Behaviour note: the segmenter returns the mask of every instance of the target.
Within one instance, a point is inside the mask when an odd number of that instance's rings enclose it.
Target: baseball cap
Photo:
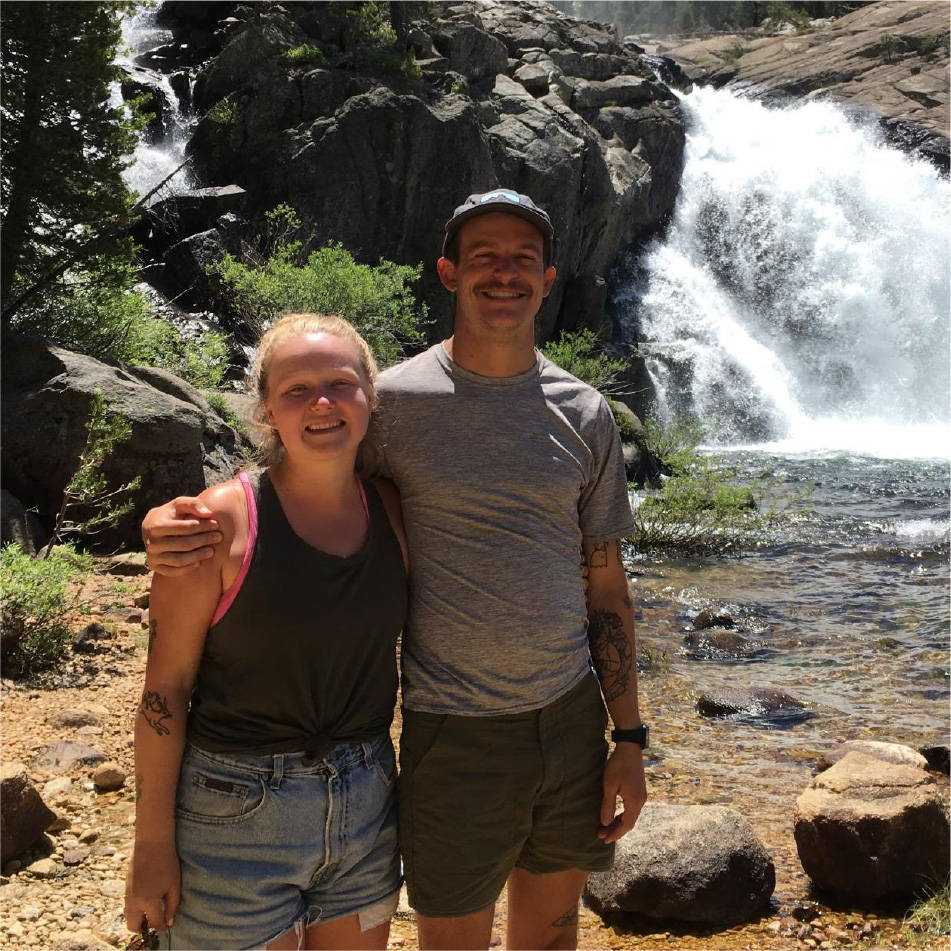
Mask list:
[[[494,212],[505,212],[522,218],[535,226],[542,234],[544,241],[544,254],[546,263],[551,261],[553,248],[554,230],[548,214],[533,202],[532,198],[509,189],[502,188],[483,193],[476,193],[469,195],[465,202],[456,208],[451,218],[446,222],[443,246],[443,253],[445,257],[449,245],[465,222],[482,214]]]

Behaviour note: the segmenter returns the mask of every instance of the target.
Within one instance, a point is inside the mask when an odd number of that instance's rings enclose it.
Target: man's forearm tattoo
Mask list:
[[[149,634],[147,651],[147,655],[150,656],[158,636],[158,626],[157,621],[150,619],[149,624]]]
[[[589,558],[589,563],[591,568],[600,568],[607,567],[608,563],[608,551],[607,542],[598,542],[593,545],[591,551]]]
[[[622,696],[629,687],[633,662],[633,654],[630,641],[620,616],[612,611],[598,609],[591,612],[589,616],[588,636],[592,659],[600,680],[605,699],[609,702]]]
[[[164,721],[172,719],[172,714],[168,708],[166,697],[161,697],[157,691],[149,691],[144,694],[139,708],[146,721],[158,735],[168,735],[171,731],[165,726]]]
[[[553,921],[551,926],[558,928],[575,926],[578,922],[579,916],[577,905],[575,905]]]

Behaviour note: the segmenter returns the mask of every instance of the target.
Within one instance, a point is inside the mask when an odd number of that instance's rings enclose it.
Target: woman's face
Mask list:
[[[369,383],[361,366],[359,354],[352,342],[324,332],[294,336],[280,342],[273,348],[269,360],[266,405],[269,422],[279,433],[288,457],[307,461],[315,458],[330,459],[345,454],[354,455],[367,430],[370,416]]]

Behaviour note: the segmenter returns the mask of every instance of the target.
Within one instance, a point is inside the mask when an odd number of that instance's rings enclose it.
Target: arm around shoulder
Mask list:
[[[409,556],[402,514],[401,501],[398,489],[392,482],[383,478],[375,478],[371,480],[378,492],[386,510],[392,528],[399,542],[402,551],[405,567],[409,572]]]

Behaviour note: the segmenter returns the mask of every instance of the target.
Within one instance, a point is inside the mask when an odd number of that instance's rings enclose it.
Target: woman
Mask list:
[[[137,812],[135,850],[127,888],[126,919],[131,931],[147,920],[171,948],[385,948],[400,885],[395,803],[395,759],[388,733],[397,687],[395,643],[406,612],[406,554],[397,493],[389,483],[361,481],[354,468],[374,403],[375,362],[368,346],[347,322],[334,317],[293,313],[280,319],[261,339],[251,377],[257,401],[254,419],[268,432],[262,451],[265,468],[256,479],[244,473],[201,494],[225,536],[214,557],[186,576],[153,578],[149,651],[144,690],[135,729]]]

